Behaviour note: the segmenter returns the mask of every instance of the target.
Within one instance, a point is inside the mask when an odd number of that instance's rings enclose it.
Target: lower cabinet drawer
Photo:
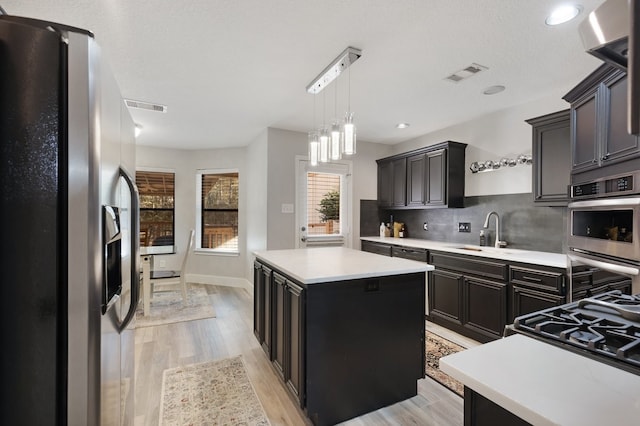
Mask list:
[[[387,244],[383,244],[369,241],[361,241],[361,250],[364,251],[373,253],[387,256],[391,256],[392,250],[392,246]]]
[[[543,291],[552,292],[561,295],[565,295],[565,282],[563,273],[530,269],[512,266],[510,269],[510,282],[515,285],[530,287],[539,289]]]
[[[427,257],[428,253],[427,250],[401,247],[394,246],[392,249],[392,256],[397,257],[425,262],[427,262]]]

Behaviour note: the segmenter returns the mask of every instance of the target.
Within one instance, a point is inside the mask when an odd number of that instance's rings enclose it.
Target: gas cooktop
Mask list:
[[[550,308],[516,318],[513,325],[513,331],[548,342],[624,369],[640,376],[640,295],[631,296],[623,294],[619,291],[613,291],[568,304]]]

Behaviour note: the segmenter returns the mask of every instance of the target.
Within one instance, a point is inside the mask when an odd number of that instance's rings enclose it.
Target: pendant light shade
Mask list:
[[[332,161],[340,160],[342,156],[341,147],[341,131],[340,124],[336,121],[332,124],[331,137],[331,150],[330,157]]]
[[[352,155],[356,153],[356,128],[353,122],[353,113],[347,111],[345,118],[343,134],[344,133],[343,151],[345,155]]]
[[[309,133],[308,137],[309,153],[309,161],[312,166],[317,166],[319,161],[319,144],[317,132],[313,131]]]
[[[327,163],[329,160],[329,136],[328,132],[326,128],[322,128],[320,132],[319,141],[319,163]]]

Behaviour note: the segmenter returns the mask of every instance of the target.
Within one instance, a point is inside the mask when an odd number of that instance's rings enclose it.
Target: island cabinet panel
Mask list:
[[[271,358],[272,336],[271,332],[272,324],[271,316],[272,314],[272,288],[271,269],[263,265],[258,262],[254,262],[254,333],[268,357]]]
[[[276,272],[273,273],[274,295],[274,310],[273,333],[273,349],[272,362],[275,367],[277,372],[282,379],[284,379],[285,357],[285,320],[286,288],[287,282],[286,278]]]
[[[307,322],[306,326],[307,352],[306,378],[307,382],[307,414],[315,425],[331,425],[414,396],[417,392],[417,380],[424,377],[424,273],[418,273],[327,283],[307,286]]]
[[[498,425],[521,426],[531,426],[529,423],[486,398],[480,394],[465,386],[464,389],[464,426],[494,426]]]

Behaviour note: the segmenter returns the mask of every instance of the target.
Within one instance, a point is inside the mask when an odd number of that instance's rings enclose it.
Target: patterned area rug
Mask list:
[[[147,327],[215,317],[215,311],[213,307],[213,296],[207,293],[206,285],[202,284],[187,284],[187,297],[188,301],[187,306],[184,306],[181,293],[178,285],[173,285],[157,286],[152,296],[150,306],[150,315],[144,315],[143,310],[143,302],[141,299],[136,312],[136,328]]]
[[[463,396],[464,385],[443,372],[439,368],[439,359],[444,356],[459,352],[466,349],[458,345],[433,333],[427,332],[426,335],[426,374],[459,395]]]
[[[163,371],[162,392],[160,411],[160,425],[231,425],[262,426],[270,425],[262,406],[248,377],[241,356],[170,369]]]

